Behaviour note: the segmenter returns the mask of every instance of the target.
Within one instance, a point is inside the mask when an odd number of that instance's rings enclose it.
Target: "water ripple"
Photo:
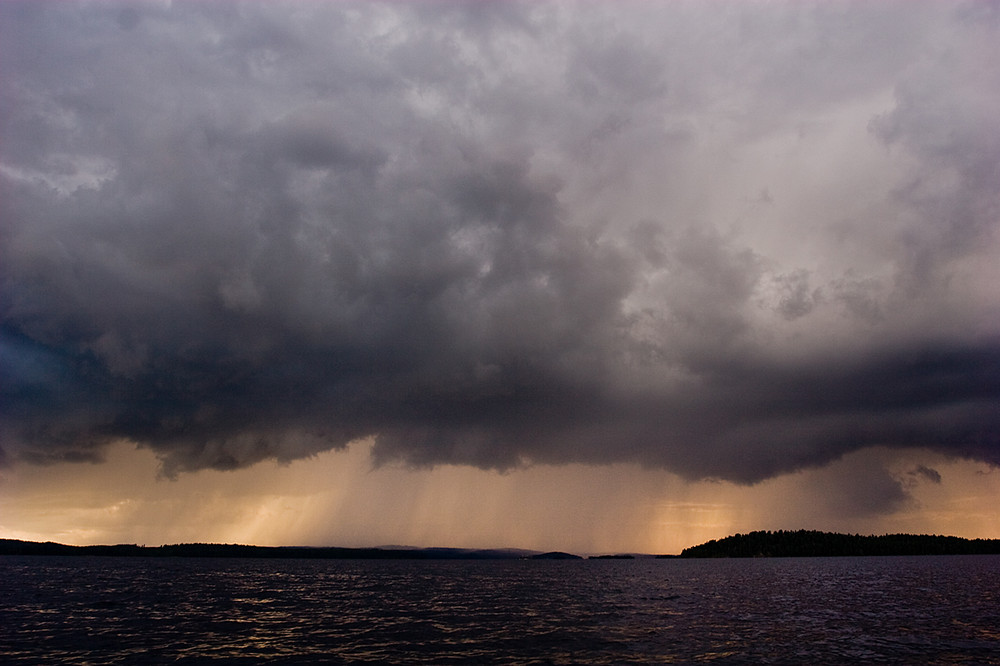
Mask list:
[[[0,557],[0,661],[9,664],[56,662],[67,664],[198,663],[225,660],[229,663],[347,664],[402,663],[565,664],[674,663],[835,664],[852,662],[1000,664],[1000,556],[749,560],[410,561],[148,559]]]

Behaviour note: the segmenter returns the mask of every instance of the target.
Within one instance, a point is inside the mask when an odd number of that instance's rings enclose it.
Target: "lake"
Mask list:
[[[950,556],[721,560],[419,561],[57,557],[0,556],[0,662],[7,664],[226,663],[592,664],[691,663],[755,664],[934,663],[1000,664],[1000,556]]]

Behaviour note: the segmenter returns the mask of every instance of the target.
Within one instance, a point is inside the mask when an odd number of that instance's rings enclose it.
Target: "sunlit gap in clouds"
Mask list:
[[[1000,535],[1000,524],[993,503],[1000,486],[1000,474],[980,464],[924,457],[942,477],[939,483],[925,477],[917,463],[895,461],[882,480],[885,496],[856,496],[858,489],[872,487],[873,470],[884,470],[877,454],[859,454],[825,469],[795,473],[750,486],[721,482],[686,482],[667,472],[623,464],[608,466],[536,466],[500,474],[458,465],[416,470],[399,466],[371,467],[370,441],[358,441],[345,451],[324,453],[284,465],[266,463],[238,471],[204,471],[182,474],[175,480],[156,479],[157,460],[150,452],[122,443],[109,449],[107,461],[80,476],[78,465],[6,469],[0,492],[0,534],[6,537],[74,543],[145,543],[216,542],[282,545],[512,547],[592,553],[625,552],[675,553],[688,546],[743,530],[808,528],[878,533],[916,530],[970,536]]]

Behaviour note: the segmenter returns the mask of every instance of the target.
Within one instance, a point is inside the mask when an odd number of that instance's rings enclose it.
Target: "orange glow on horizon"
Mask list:
[[[889,514],[838,515],[844,505],[835,485],[854,472],[890,457],[887,452],[862,452],[824,469],[803,471],[747,487],[717,482],[687,482],[668,472],[629,465],[595,466],[538,466],[503,474],[452,465],[420,470],[389,466],[373,469],[369,457],[370,442],[357,442],[346,451],[329,452],[285,465],[266,463],[234,472],[203,471],[180,476],[176,481],[156,480],[157,462],[152,453],[123,443],[109,450],[107,463],[81,469],[71,464],[44,468],[21,466],[5,471],[0,492],[0,536],[71,544],[217,542],[274,545],[509,547],[589,553],[677,553],[685,547],[738,532],[762,529],[811,529],[868,533],[905,532],[1000,538],[1000,518],[994,508],[1000,498],[1000,473],[982,464],[923,455],[941,473],[942,483],[910,481],[909,498]],[[897,460],[900,475],[913,464]]]

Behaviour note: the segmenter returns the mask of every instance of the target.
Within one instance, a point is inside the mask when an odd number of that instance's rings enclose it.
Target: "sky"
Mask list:
[[[674,552],[709,539],[759,529],[932,533],[1000,539],[1000,13],[998,2],[725,2],[436,2],[7,1],[0,13],[0,537],[86,543],[236,542],[281,545],[514,547],[581,552]]]

